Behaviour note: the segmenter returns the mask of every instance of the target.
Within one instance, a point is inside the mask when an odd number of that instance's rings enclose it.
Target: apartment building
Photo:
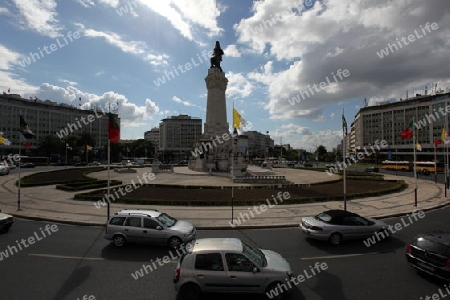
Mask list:
[[[356,151],[373,146],[378,141],[386,140],[388,147],[379,152],[383,154],[395,153],[404,159],[410,159],[414,149],[413,139],[401,139],[401,132],[412,122],[414,122],[415,136],[415,141],[421,145],[422,151],[417,151],[418,159],[431,160],[435,149],[435,139],[441,139],[441,134],[444,127],[449,132],[450,93],[441,93],[443,94],[427,95],[423,96],[418,94],[413,98],[385,104],[361,108],[357,114],[352,124],[352,130],[355,137],[350,140],[351,151]],[[443,153],[444,145],[438,145],[435,151]]]
[[[176,155],[179,160],[186,160],[188,155],[193,148],[198,139],[202,134],[202,120],[199,118],[194,118],[187,115],[181,115],[177,116],[173,116],[163,119],[159,125],[159,151],[171,151]]]
[[[257,156],[260,158],[264,158],[268,153],[269,148],[273,148],[274,146],[274,140],[270,138],[270,136],[268,133],[264,134],[260,132],[254,131],[247,131],[242,134],[248,137],[248,154],[250,157]]]
[[[4,94],[0,96],[0,131],[4,133],[4,137],[11,141],[11,146],[1,146],[0,151],[17,152],[21,144],[19,135],[20,121],[19,115],[22,115],[28,126],[34,133],[36,137],[28,140],[32,150],[37,148],[38,141],[48,135],[54,135],[60,138],[64,138],[67,134],[74,135],[78,135],[84,132],[88,132],[95,141],[95,147],[102,147],[107,144],[108,138],[108,127],[109,119],[107,114],[100,109],[92,110],[84,110],[67,104],[54,102],[50,100],[41,100],[36,98],[25,99],[17,94]],[[117,120],[120,126],[120,120],[118,117]],[[114,114],[116,118],[118,114]]]

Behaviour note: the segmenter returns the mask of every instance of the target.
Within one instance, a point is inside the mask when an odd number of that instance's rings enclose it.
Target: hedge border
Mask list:
[[[47,173],[56,171],[60,171],[61,170],[56,170],[46,171],[35,173],[28,175],[25,176],[20,179],[20,183],[21,187],[29,187],[42,186],[59,184],[63,184],[69,182],[80,182],[84,181],[88,182],[91,181],[95,181],[98,179],[90,177],[87,174],[94,172],[102,171],[105,169],[102,167],[96,167],[98,168],[93,168],[83,173],[82,176],[86,179],[76,180],[78,181],[62,180],[56,180],[44,182],[34,183],[27,183],[26,180],[27,179],[31,177],[38,175],[36,174]],[[18,186],[19,180],[16,180],[15,184]],[[67,169],[69,170],[78,169],[76,168],[70,168],[72,169]]]
[[[215,200],[191,200],[187,201],[183,200],[168,200],[156,199],[148,200],[132,198],[120,198],[113,201],[116,203],[143,205],[162,205],[185,206],[231,206],[231,200],[225,200],[221,201]],[[346,199],[348,200],[361,197],[368,197],[384,195],[403,190],[406,186],[405,180],[385,180],[391,182],[397,182],[397,185],[387,189],[354,194],[347,194]],[[338,200],[342,200],[342,195],[336,196],[322,196],[316,197],[294,198],[278,203],[280,205],[284,205],[308,203],[329,201]],[[103,189],[85,193],[75,194],[73,199],[80,201],[91,201],[95,202],[104,198],[104,194],[100,195],[92,195],[103,191],[107,192],[107,190]],[[239,206],[244,206],[261,205],[267,202],[264,200],[234,200],[232,205]],[[144,186],[154,187],[158,185],[146,184]],[[210,188],[208,187],[196,187],[199,188]],[[183,188],[183,186],[178,186],[178,188]],[[160,185],[166,187],[168,185]]]

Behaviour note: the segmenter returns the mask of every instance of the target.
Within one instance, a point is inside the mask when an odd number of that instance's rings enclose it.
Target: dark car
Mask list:
[[[409,264],[419,272],[425,273],[450,282],[450,231],[435,231],[428,233],[420,234],[415,237],[411,243],[407,246],[405,255]]]
[[[0,212],[0,231],[7,232],[11,227],[15,220],[15,217],[12,216],[8,214],[2,213],[1,214],[1,209]]]
[[[364,170],[367,172],[379,172],[379,168],[377,167],[369,167]]]
[[[421,175],[428,176],[430,175],[430,171],[426,169],[423,169],[418,172],[420,176]]]
[[[33,168],[37,166],[33,163],[29,162],[25,163],[20,164],[20,167],[23,168]]]
[[[306,167],[313,167],[313,164],[311,163],[304,163],[303,166]]]

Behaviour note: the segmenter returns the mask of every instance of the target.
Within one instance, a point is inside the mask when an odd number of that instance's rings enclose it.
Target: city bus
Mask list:
[[[413,171],[413,162],[411,161],[391,161],[387,160],[382,162],[380,168],[388,170],[409,171]],[[425,169],[431,173],[435,173],[435,168],[437,168],[437,172],[444,172],[444,164],[442,163],[428,162],[420,161],[416,162],[416,171],[420,171]]]

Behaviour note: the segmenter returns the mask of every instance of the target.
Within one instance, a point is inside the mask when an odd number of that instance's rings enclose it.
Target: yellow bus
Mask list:
[[[394,161],[384,160],[386,161],[382,161],[380,168],[382,169],[389,170],[408,171],[412,171],[412,162],[406,161]]]
[[[388,170],[409,171],[413,171],[413,162],[409,161],[392,161],[386,160],[381,163],[381,164],[380,168]],[[420,162],[416,162],[416,171],[420,171],[425,169],[431,173],[435,173],[435,168],[437,168],[437,172],[444,172],[444,164],[442,163],[428,162],[430,161],[426,162],[418,161]]]

